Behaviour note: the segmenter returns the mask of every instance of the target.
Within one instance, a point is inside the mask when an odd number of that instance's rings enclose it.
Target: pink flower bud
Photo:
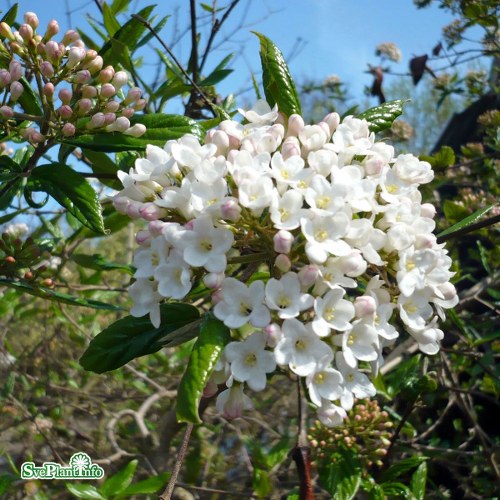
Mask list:
[[[127,104],[132,103],[137,101],[141,98],[142,92],[138,87],[133,87],[128,91],[127,96],[123,103]]]
[[[28,24],[22,24],[19,28],[19,33],[23,40],[26,42],[30,41],[33,37],[33,28]]]
[[[214,305],[222,301],[223,300],[223,296],[222,291],[223,290],[219,289],[215,291],[214,291],[211,296],[211,301]]]
[[[81,62],[84,58],[87,52],[83,49],[78,47],[71,47],[69,51],[68,57],[67,64],[66,64],[68,68],[73,68]]]
[[[435,245],[436,241],[436,236],[432,234],[417,234],[415,238],[415,244],[414,242],[415,249],[419,249],[418,250],[426,248],[431,248]]]
[[[76,134],[76,126],[71,123],[66,123],[62,128],[62,135],[66,137],[70,137]]]
[[[436,209],[434,205],[430,203],[425,203],[421,205],[421,210],[420,214],[422,217],[426,217],[432,219],[435,217],[436,213]]]
[[[301,284],[304,288],[308,288],[313,285],[316,281],[319,275],[319,270],[317,266],[313,265],[307,265],[302,267],[298,273],[299,280]]]
[[[78,32],[74,30],[67,30],[62,40],[63,45],[68,45],[73,43],[80,39],[80,36]]]
[[[135,113],[134,109],[130,108],[125,108],[121,111],[121,115],[127,118],[131,118],[134,114]],[[112,102],[117,102],[115,101],[114,101]]]
[[[61,118],[65,120],[70,119],[73,113],[71,107],[68,105],[63,105],[58,109],[58,113]]]
[[[140,218],[141,216],[139,211],[143,204],[141,202],[133,201],[135,200],[130,200],[127,209],[127,215],[132,218]]]
[[[72,91],[68,88],[64,88],[59,91],[58,96],[64,105],[65,104],[69,105],[72,98]]]
[[[91,99],[96,97],[98,93],[96,87],[88,85],[86,85],[81,88],[82,97],[87,99]]]
[[[136,124],[134,125],[123,132],[124,135],[128,135],[134,137],[139,137],[143,135],[146,131],[147,130],[145,125],[141,124]]]
[[[224,273],[208,273],[203,279],[204,285],[211,289],[216,289],[220,288],[224,279],[225,275]]]
[[[100,71],[97,79],[99,83],[107,83],[111,81],[113,77],[115,72],[113,67],[111,66],[107,66],[107,67]]]
[[[275,323],[272,323],[263,328],[263,332],[265,336],[267,345],[272,348],[274,348],[282,338],[283,334],[279,325]]]
[[[118,212],[122,214],[126,214],[127,212],[128,207],[130,203],[130,199],[124,196],[118,196],[113,198],[113,203],[114,207],[117,211]]]
[[[116,115],[113,113],[105,113],[104,118],[104,123],[105,125],[109,125],[113,123],[116,119]]]
[[[376,158],[370,158],[365,161],[365,171],[367,175],[379,175],[382,171],[385,164],[385,163],[382,158],[378,157],[374,157]]]
[[[125,117],[119,117],[111,124],[106,127],[107,132],[123,132],[129,128],[130,128],[130,121]]]
[[[276,257],[275,261],[275,265],[277,269],[284,273],[288,272],[291,268],[292,264],[289,257],[284,254],[280,254]]]
[[[159,236],[163,234],[163,230],[170,224],[159,220],[156,220],[149,222],[148,227],[149,232],[154,236]]]
[[[49,78],[53,77],[54,73],[54,69],[52,65],[49,61],[43,61],[41,64],[40,69],[42,74],[45,78]]]
[[[19,82],[15,81],[11,83],[10,88],[10,98],[12,102],[16,102],[22,94],[24,90],[24,89],[23,85]]]
[[[117,90],[121,89],[122,87],[128,83],[128,74],[124,71],[120,71],[116,72],[112,80],[112,83]]]
[[[228,198],[221,204],[221,214],[223,219],[235,222],[239,220],[241,216],[241,208],[236,198]]]
[[[285,129],[283,125],[281,124],[273,124],[269,129],[268,131],[275,140],[279,143],[281,143],[285,135]]]
[[[101,70],[103,66],[103,60],[101,56],[97,56],[92,60],[86,63],[85,63],[84,67],[89,70],[91,74],[94,74]]]
[[[80,115],[84,115],[88,113],[92,108],[93,104],[92,100],[84,98],[80,99],[77,103],[78,114]]]
[[[84,49],[86,48],[84,42],[81,40],[77,40],[71,45],[74,47],[78,47]]]
[[[8,119],[13,117],[14,115],[14,113],[11,107],[7,106],[3,106],[1,107],[0,108],[0,117],[1,115],[4,119]]]
[[[38,18],[36,14],[32,12],[26,12],[24,15],[24,22],[28,24],[34,29],[38,28],[39,22]]]
[[[86,63],[93,60],[98,56],[98,52],[92,49],[88,49],[86,52],[86,55],[84,61]]]
[[[288,231],[284,230],[280,230],[273,236],[274,249],[277,253],[286,254],[290,252],[292,245],[294,241],[294,235]]]
[[[51,101],[55,92],[55,88],[53,84],[49,82],[45,84],[43,88],[43,94]]]
[[[0,34],[3,38],[7,38],[10,41],[14,41],[15,39],[14,35],[9,25],[5,22],[1,22],[0,25]]]
[[[224,131],[220,130],[215,130],[211,136],[210,142],[216,145],[217,149],[216,154],[219,155],[225,155],[229,147],[230,142],[229,141],[229,136]]]
[[[297,137],[304,127],[305,126],[303,118],[299,115],[297,114],[293,114],[288,118],[288,123],[287,136],[293,136]]]
[[[136,240],[137,244],[141,246],[145,246],[149,244],[151,242],[152,236],[150,232],[146,230],[141,230],[137,232],[136,236]]]
[[[324,117],[323,122],[327,123],[328,126],[330,131],[330,136],[331,134],[332,136],[340,122],[340,117],[338,113],[334,112],[328,114]]]
[[[356,298],[354,305],[357,318],[362,318],[373,315],[376,311],[376,306],[377,308],[376,302],[374,298],[370,296],[365,295]]]
[[[45,45],[45,51],[48,61],[56,64],[62,55],[62,54],[60,50],[59,44],[54,41],[50,40],[52,41],[48,41]]]
[[[95,114],[94,114],[91,119],[87,124],[87,128],[91,129],[98,128],[99,128],[105,125],[105,116],[103,113],[99,112]]]
[[[359,276],[365,272],[367,267],[367,263],[364,259],[359,251],[355,251],[347,256],[341,257],[341,269],[344,274],[350,277],[355,277]]]
[[[140,99],[134,104],[133,109],[137,111],[142,111],[145,107],[147,103],[148,102],[144,99]]]
[[[45,139],[45,137],[37,131],[33,130],[28,136],[27,138],[31,143],[36,144],[43,142]]]
[[[285,160],[293,156],[301,156],[301,150],[299,140],[294,136],[289,136],[283,142],[281,151],[282,155]]]
[[[11,76],[9,71],[5,69],[0,69],[0,88],[2,89],[9,85],[11,81]]]
[[[330,128],[326,122],[322,121],[323,122],[319,122],[318,124],[322,129],[325,133],[325,134],[329,141],[331,138]]]
[[[148,221],[152,221],[161,219],[167,215],[167,209],[160,207],[154,203],[145,203],[139,210],[140,217]]]
[[[116,91],[115,87],[111,84],[107,83],[103,85],[102,86],[100,90],[100,98],[103,99],[108,99],[115,95]]]
[[[111,113],[116,113],[118,110],[120,106],[120,103],[116,101],[112,100],[108,102],[107,102],[104,108],[104,112]]]
[[[86,84],[93,78],[88,70],[81,70],[76,73],[76,74],[73,79],[73,82],[77,84]]]
[[[23,74],[23,70],[21,65],[18,61],[14,60],[12,60],[9,65],[9,72],[11,77],[11,81],[17,81],[21,78]]]

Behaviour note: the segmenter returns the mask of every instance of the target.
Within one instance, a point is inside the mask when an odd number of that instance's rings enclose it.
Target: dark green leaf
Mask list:
[[[357,118],[365,119],[369,122],[371,131],[376,132],[389,128],[395,119],[402,114],[404,104],[410,100],[404,99],[406,100],[395,100],[387,102],[379,106],[373,107],[362,113],[357,115]]]
[[[163,28],[166,24],[168,20],[171,17],[168,15],[166,16],[165,16],[155,25],[153,27],[154,32],[158,34]],[[141,47],[147,44],[153,37],[153,33],[150,32],[144,36],[136,45],[136,49]]]
[[[121,169],[104,153],[87,149],[83,149],[82,152],[85,158],[89,160],[91,164],[90,167],[97,176],[100,182],[105,185],[114,189],[118,190],[122,189],[122,185],[117,176],[117,172]],[[107,178],[99,177],[104,174],[106,176],[114,176],[114,178]]]
[[[7,214],[3,216],[0,217],[0,225],[8,222],[13,219],[19,215],[23,213],[28,209],[26,208],[24,209],[18,210],[9,214]]]
[[[0,194],[0,211],[7,209],[10,205],[13,199],[18,193],[22,185],[22,180],[13,180],[6,183],[0,187],[0,191],[4,189],[6,190]]]
[[[228,328],[220,321],[207,314],[201,326],[199,336],[193,347],[188,365],[179,385],[176,410],[178,422],[182,422],[201,423],[198,413],[198,406],[204,389],[219,357],[230,338],[230,333]]]
[[[405,459],[401,460],[394,464],[382,474],[382,481],[386,482],[391,481],[399,477],[409,471],[417,467],[426,461],[428,458],[424,456],[413,456]]]
[[[106,234],[107,235],[114,233],[128,226],[132,222],[128,216],[121,214],[113,209],[111,213],[104,218],[104,223]],[[95,232],[88,228],[84,228],[84,232],[83,235],[88,238],[103,237],[102,233]]]
[[[43,116],[43,111],[40,104],[39,97],[35,92],[29,82],[23,77],[19,81],[23,84],[24,90],[20,97],[19,96],[18,102],[26,113],[36,116]]]
[[[20,177],[22,174],[22,169],[20,165],[7,155],[0,155],[0,182],[7,182]]]
[[[469,216],[438,234],[437,236],[440,237],[451,234],[468,226],[476,222],[480,218],[498,204],[492,204],[484,208],[478,210]]]
[[[462,204],[449,200],[445,200],[443,206],[443,211],[445,216],[448,223],[453,224],[467,217],[469,213],[466,207]]]
[[[417,469],[412,476],[410,486],[412,493],[416,500],[425,500],[425,495],[427,476],[427,465],[425,461],[419,465]]]
[[[100,494],[96,487],[89,484],[77,483],[64,483],[69,492],[76,496],[78,498],[89,499],[106,500],[106,497]]]
[[[105,233],[100,204],[96,193],[92,187],[84,177],[65,165],[57,163],[47,164],[34,169],[28,181],[30,191],[40,191],[49,194],[73,215],[77,219],[84,225],[97,232]]]
[[[0,495],[7,493],[10,488],[11,484],[17,481],[18,477],[11,474],[1,474],[0,477]]]
[[[100,492],[106,497],[117,495],[121,493],[130,485],[132,481],[138,464],[138,460],[132,460],[124,467],[118,472],[112,476],[107,479],[100,488]]]
[[[126,11],[128,9],[130,0],[113,0],[111,6],[111,10],[113,14],[117,15],[121,13]]]
[[[167,100],[173,97],[187,93],[191,90],[191,86],[183,83],[177,80],[173,81],[173,82],[169,80],[163,83],[158,89],[156,93],[159,96],[164,100]]]
[[[133,495],[144,494],[153,494],[165,486],[171,475],[170,471],[165,473],[155,476],[150,477],[142,481],[140,481],[129,486],[121,493],[117,495],[117,498],[128,498]]]
[[[391,483],[385,483],[381,485],[382,488],[385,495],[389,495],[394,496],[398,498],[406,498],[404,499],[412,500],[412,494],[409,488],[402,483],[398,482],[393,482]]]
[[[6,13],[2,18],[0,22],[4,22],[8,24],[10,26],[12,26],[16,20],[17,15],[18,11],[18,3],[14,3],[12,6]]]
[[[162,148],[168,140],[177,139],[188,133],[193,134],[201,138],[202,136],[202,128],[193,120],[187,117],[178,115],[158,114],[148,114],[132,117],[131,124],[140,123],[144,124],[147,128],[146,133],[137,138],[118,133],[102,133],[88,134],[65,140],[65,143],[97,151],[107,152],[137,150],[145,150],[148,144],[156,145]]]
[[[98,254],[89,255],[83,254],[73,254],[71,259],[79,265],[83,267],[100,271],[120,270],[124,271],[129,274],[134,274],[134,269],[131,265],[122,264],[111,262],[107,260],[102,256]]]
[[[98,334],[90,343],[87,349],[81,358],[80,363],[86,370],[101,373],[119,368],[134,358],[159,351],[163,347],[169,344],[169,334],[174,333],[181,328],[199,319],[199,311],[191,305],[179,303],[161,304],[161,326],[155,329],[147,316],[139,318],[127,316],[117,321]]]
[[[108,4],[105,1],[102,5],[103,13],[103,19],[104,25],[110,37],[112,37],[121,27],[119,22],[116,18],[112,10]]]
[[[283,56],[281,52],[270,39],[259,33],[254,32],[258,37],[260,41],[260,51],[261,63],[263,74],[263,82],[264,92],[268,103],[273,107],[276,103],[279,110],[288,116],[295,113],[301,115],[301,108],[299,99],[296,88]]]
[[[200,82],[199,83],[200,86],[210,86],[215,85],[221,81],[234,71],[231,69],[219,69],[221,70],[216,70]]]

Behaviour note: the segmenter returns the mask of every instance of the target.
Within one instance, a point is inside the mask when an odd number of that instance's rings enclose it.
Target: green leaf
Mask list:
[[[4,210],[9,207],[13,199],[18,193],[22,185],[22,180],[14,180],[7,184],[6,182],[5,186],[9,186],[8,187],[5,192],[0,195],[0,210]],[[3,185],[0,189],[4,189]]]
[[[116,18],[110,6],[105,2],[102,5],[103,15],[103,19],[104,25],[110,37],[112,37],[121,27],[119,22]]]
[[[188,133],[193,134],[201,138],[202,136],[202,128],[194,120],[180,115],[158,114],[148,114],[135,116],[131,118],[131,124],[142,123],[147,127],[147,132],[138,138],[115,132],[111,133],[99,132],[92,134],[86,134],[72,138],[65,139],[64,143],[97,151],[107,152],[137,150],[145,150],[148,144],[153,144],[162,148],[168,140],[177,139]]]
[[[428,458],[424,456],[414,456],[401,460],[394,464],[382,474],[382,481],[387,482],[400,477],[400,476],[409,471],[424,463]]]
[[[445,200],[443,206],[443,210],[445,217],[448,222],[452,224],[465,218],[469,213],[466,207],[462,204],[449,200]]]
[[[199,83],[200,86],[210,86],[215,85],[221,81],[234,71],[231,69],[219,69],[221,70],[216,70],[200,82]]]
[[[64,483],[69,492],[76,496],[77,498],[90,499],[106,500],[105,496],[101,495],[97,488],[89,484],[77,483]]]
[[[28,210],[27,208],[19,210],[13,212],[0,217],[0,225],[8,222],[16,217],[21,214]]]
[[[113,14],[117,15],[127,10],[128,9],[130,0],[113,0],[113,1],[111,5],[111,10]]]
[[[122,189],[122,185],[117,176],[117,172],[121,169],[105,153],[91,150],[89,149],[83,149],[82,152],[85,158],[91,162],[90,167],[94,173],[98,176],[98,180],[103,184],[114,189],[118,190]],[[104,174],[106,176],[113,176],[116,178],[99,178],[99,176]]]
[[[410,486],[412,492],[414,497],[418,500],[425,500],[425,495],[427,476],[427,465],[425,461],[419,465],[417,469],[412,476]]]
[[[385,129],[390,128],[395,119],[402,114],[404,104],[410,100],[402,99],[387,102],[381,105],[369,109],[362,113],[357,115],[357,118],[366,119],[369,123],[370,130],[374,132],[378,132]]]
[[[84,225],[97,232],[103,233],[105,232],[100,205],[97,194],[85,178],[67,166],[59,163],[54,163],[38,167],[33,170],[28,182],[29,190],[37,192],[40,191],[49,194],[65,208],[78,220]]]
[[[253,473],[252,484],[252,488],[259,498],[269,498],[269,494],[271,493],[272,489],[270,478],[268,472],[257,467],[255,467]]]
[[[124,491],[117,495],[117,499],[131,497],[132,495],[145,494],[154,494],[164,486],[171,476],[171,472],[166,472],[157,476],[153,476],[147,479],[138,482],[131,485],[127,487]]]
[[[39,97],[35,92],[29,82],[23,77],[19,81],[23,84],[24,90],[17,102],[18,102],[26,113],[36,116],[43,116],[43,111],[40,104]]]
[[[166,24],[168,20],[168,19],[172,16],[168,15],[162,18],[157,24],[153,26],[153,29],[155,33],[159,34],[160,32]],[[135,48],[137,49],[147,44],[153,38],[154,34],[150,32],[144,36],[136,45]]]
[[[121,493],[130,485],[132,481],[138,464],[138,460],[132,460],[124,467],[118,472],[112,476],[107,479],[100,488],[100,492],[106,497],[117,495]]]
[[[13,5],[6,13],[2,18],[0,22],[4,22],[8,24],[10,26],[12,26],[16,20],[17,15],[18,11],[18,5],[19,4],[15,3]]]
[[[176,410],[177,414],[177,421],[182,422],[201,423],[198,413],[198,405],[207,382],[223,349],[230,339],[230,333],[228,328],[220,321],[208,315],[207,315],[200,329],[199,337],[193,347],[188,365],[179,385]]]
[[[7,493],[10,488],[11,484],[12,484],[18,480],[18,477],[11,474],[0,474],[0,495]]]
[[[252,32],[260,39],[260,51],[261,63],[263,74],[263,82],[264,92],[268,103],[272,106],[277,105],[279,110],[288,116],[295,113],[301,115],[301,108],[299,99],[295,85],[290,74],[282,53],[269,38],[257,32]]]
[[[81,358],[80,363],[84,369],[98,373],[114,370],[124,365],[134,358],[159,351],[162,347],[177,345],[187,340],[183,338],[170,339],[170,335],[185,326],[196,322],[199,318],[198,309],[188,304],[176,303],[170,303],[160,305],[161,319],[161,324],[159,328],[154,327],[147,316],[138,318],[131,316],[127,316],[110,325],[96,336],[90,343],[87,349]],[[196,331],[191,333],[191,339],[196,335]]]
[[[385,495],[389,495],[394,496],[398,498],[404,498],[410,500],[412,500],[412,494],[409,488],[403,484],[399,482],[393,482],[391,483],[385,483],[381,485],[382,488]]]
[[[333,498],[341,500],[350,500],[354,498],[361,484],[361,467],[357,458],[353,451],[345,448],[340,448],[338,453],[335,454],[335,461],[327,464],[322,464],[318,469],[320,482],[325,489],[331,494]]]
[[[132,275],[134,272],[134,268],[130,265],[115,263],[107,260],[102,256],[98,254],[89,255],[83,254],[73,254],[71,258],[75,262],[79,265],[86,268],[93,269],[99,271],[103,271],[120,270]]]
[[[432,156],[421,155],[420,158],[421,160],[429,162],[434,169],[443,169],[450,166],[454,165],[456,160],[454,151],[451,147],[447,146],[443,146],[439,151]]]
[[[51,289],[39,286],[38,288],[28,283],[19,281],[13,281],[6,278],[0,278],[0,284],[15,289],[21,293],[26,293],[48,300],[64,303],[69,305],[93,308],[94,309],[117,311],[123,310],[121,307],[91,299],[85,299],[73,296],[65,293],[57,292]]]
[[[20,177],[23,173],[22,168],[20,165],[7,155],[0,155],[0,182],[6,182]]]
[[[492,204],[484,208],[478,210],[472,214],[465,218],[459,222],[448,228],[438,234],[438,238],[447,235],[447,236],[451,235],[455,232],[475,223],[480,218],[488,212],[498,204]]]

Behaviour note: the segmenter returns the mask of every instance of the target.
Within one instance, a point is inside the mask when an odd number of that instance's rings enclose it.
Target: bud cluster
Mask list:
[[[125,71],[116,71],[113,66],[104,66],[103,58],[94,50],[86,48],[77,31],[69,29],[58,42],[53,38],[60,32],[57,20],[50,21],[45,31],[39,31],[39,22],[35,13],[27,12],[24,16],[24,21],[17,32],[5,22],[0,23],[0,56],[9,61],[6,69],[0,69],[0,93],[4,104],[0,108],[0,120],[4,120],[2,126],[17,130],[22,137],[33,144],[38,144],[52,137],[70,137],[76,134],[97,131],[117,132],[137,137],[143,134],[146,130],[143,124],[131,125],[129,120],[135,112],[144,109],[146,102],[142,97],[140,89],[129,85],[129,77]],[[16,112],[18,103],[32,77],[36,85],[43,111],[43,116],[28,116]],[[19,119],[30,119],[39,127],[17,128]]]

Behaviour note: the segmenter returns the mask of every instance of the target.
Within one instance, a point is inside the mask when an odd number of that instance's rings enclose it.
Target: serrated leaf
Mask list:
[[[202,128],[193,119],[179,115],[157,114],[149,114],[145,115],[135,116],[131,118],[131,124],[142,123],[147,127],[147,132],[140,137],[127,136],[121,133],[111,133],[99,132],[92,134],[85,134],[77,137],[64,140],[65,143],[88,149],[95,151],[108,152],[139,150],[145,150],[147,145],[150,144],[163,147],[168,140],[174,139],[178,139],[186,134],[193,134],[200,138],[202,137]]]
[[[428,458],[424,456],[414,456],[401,460],[394,464],[382,474],[382,481],[387,482],[391,481],[394,479],[398,478],[405,473],[415,468],[425,462]]]
[[[119,270],[124,271],[129,274],[134,274],[134,269],[131,265],[122,264],[111,262],[107,260],[102,256],[98,254],[89,255],[83,254],[73,254],[71,259],[79,265],[86,268],[93,269],[99,271],[104,271]]]
[[[100,488],[100,492],[106,497],[114,496],[119,494],[123,492],[131,483],[133,479],[137,466],[139,460],[131,460],[128,464],[115,474],[107,479]]]
[[[131,485],[127,487],[124,491],[117,495],[116,499],[123,498],[129,498],[133,495],[144,494],[154,494],[164,486],[171,476],[171,472],[166,472],[157,476],[153,476],[147,479],[138,482]]]
[[[100,204],[96,193],[92,187],[83,176],[79,174],[69,167],[59,163],[53,163],[35,168],[32,172],[28,182],[29,191],[41,192],[45,192],[54,198],[59,204],[65,208],[77,219],[84,225],[97,232],[105,233]]]
[[[369,109],[362,113],[357,115],[357,118],[366,119],[369,123],[369,127],[371,131],[376,132],[389,128],[397,117],[401,115],[403,110],[403,105],[410,100],[404,99],[389,101],[381,105]]]
[[[71,295],[43,287],[35,287],[30,284],[23,282],[10,280],[6,278],[0,278],[0,285],[15,289],[19,292],[26,293],[48,300],[64,303],[69,305],[85,307],[96,309],[118,311],[122,310],[121,307],[91,299],[86,299],[75,297]]]
[[[199,317],[198,309],[188,304],[176,303],[170,303],[160,305],[161,325],[158,329],[154,327],[147,316],[138,318],[131,316],[127,316],[117,321],[98,334],[91,342],[80,360],[80,364],[87,370],[99,373],[117,369],[135,358],[159,351],[162,347],[182,343],[178,338],[178,343],[169,343],[169,334],[174,333],[181,328],[196,321]]]
[[[441,232],[437,236],[439,238],[445,235],[449,237],[455,232],[475,223],[479,219],[498,204],[492,204],[484,208],[478,210],[464,219],[450,227]]]
[[[428,463],[424,462],[419,465],[417,469],[412,476],[411,480],[410,485],[411,490],[416,500],[425,500],[425,494],[427,478],[427,464]]]
[[[69,492],[76,496],[78,498],[89,499],[106,500],[106,497],[100,494],[99,490],[95,487],[89,484],[69,483],[64,483]]]
[[[177,420],[180,422],[201,423],[201,420],[198,414],[198,406],[204,389],[219,357],[230,338],[230,333],[228,328],[220,321],[207,314],[204,321],[201,326],[199,336],[193,347],[187,367],[179,385],[176,407]]]
[[[267,102],[272,106],[277,105],[279,110],[288,116],[295,113],[301,115],[301,108],[299,99],[295,85],[283,56],[281,52],[271,40],[265,36],[257,32],[252,32],[260,39],[260,55],[263,74],[263,86]]]
[[[421,155],[420,158],[421,160],[429,162],[434,169],[443,169],[454,164],[456,160],[454,151],[451,147],[447,146],[443,146],[439,151],[432,156]]]

